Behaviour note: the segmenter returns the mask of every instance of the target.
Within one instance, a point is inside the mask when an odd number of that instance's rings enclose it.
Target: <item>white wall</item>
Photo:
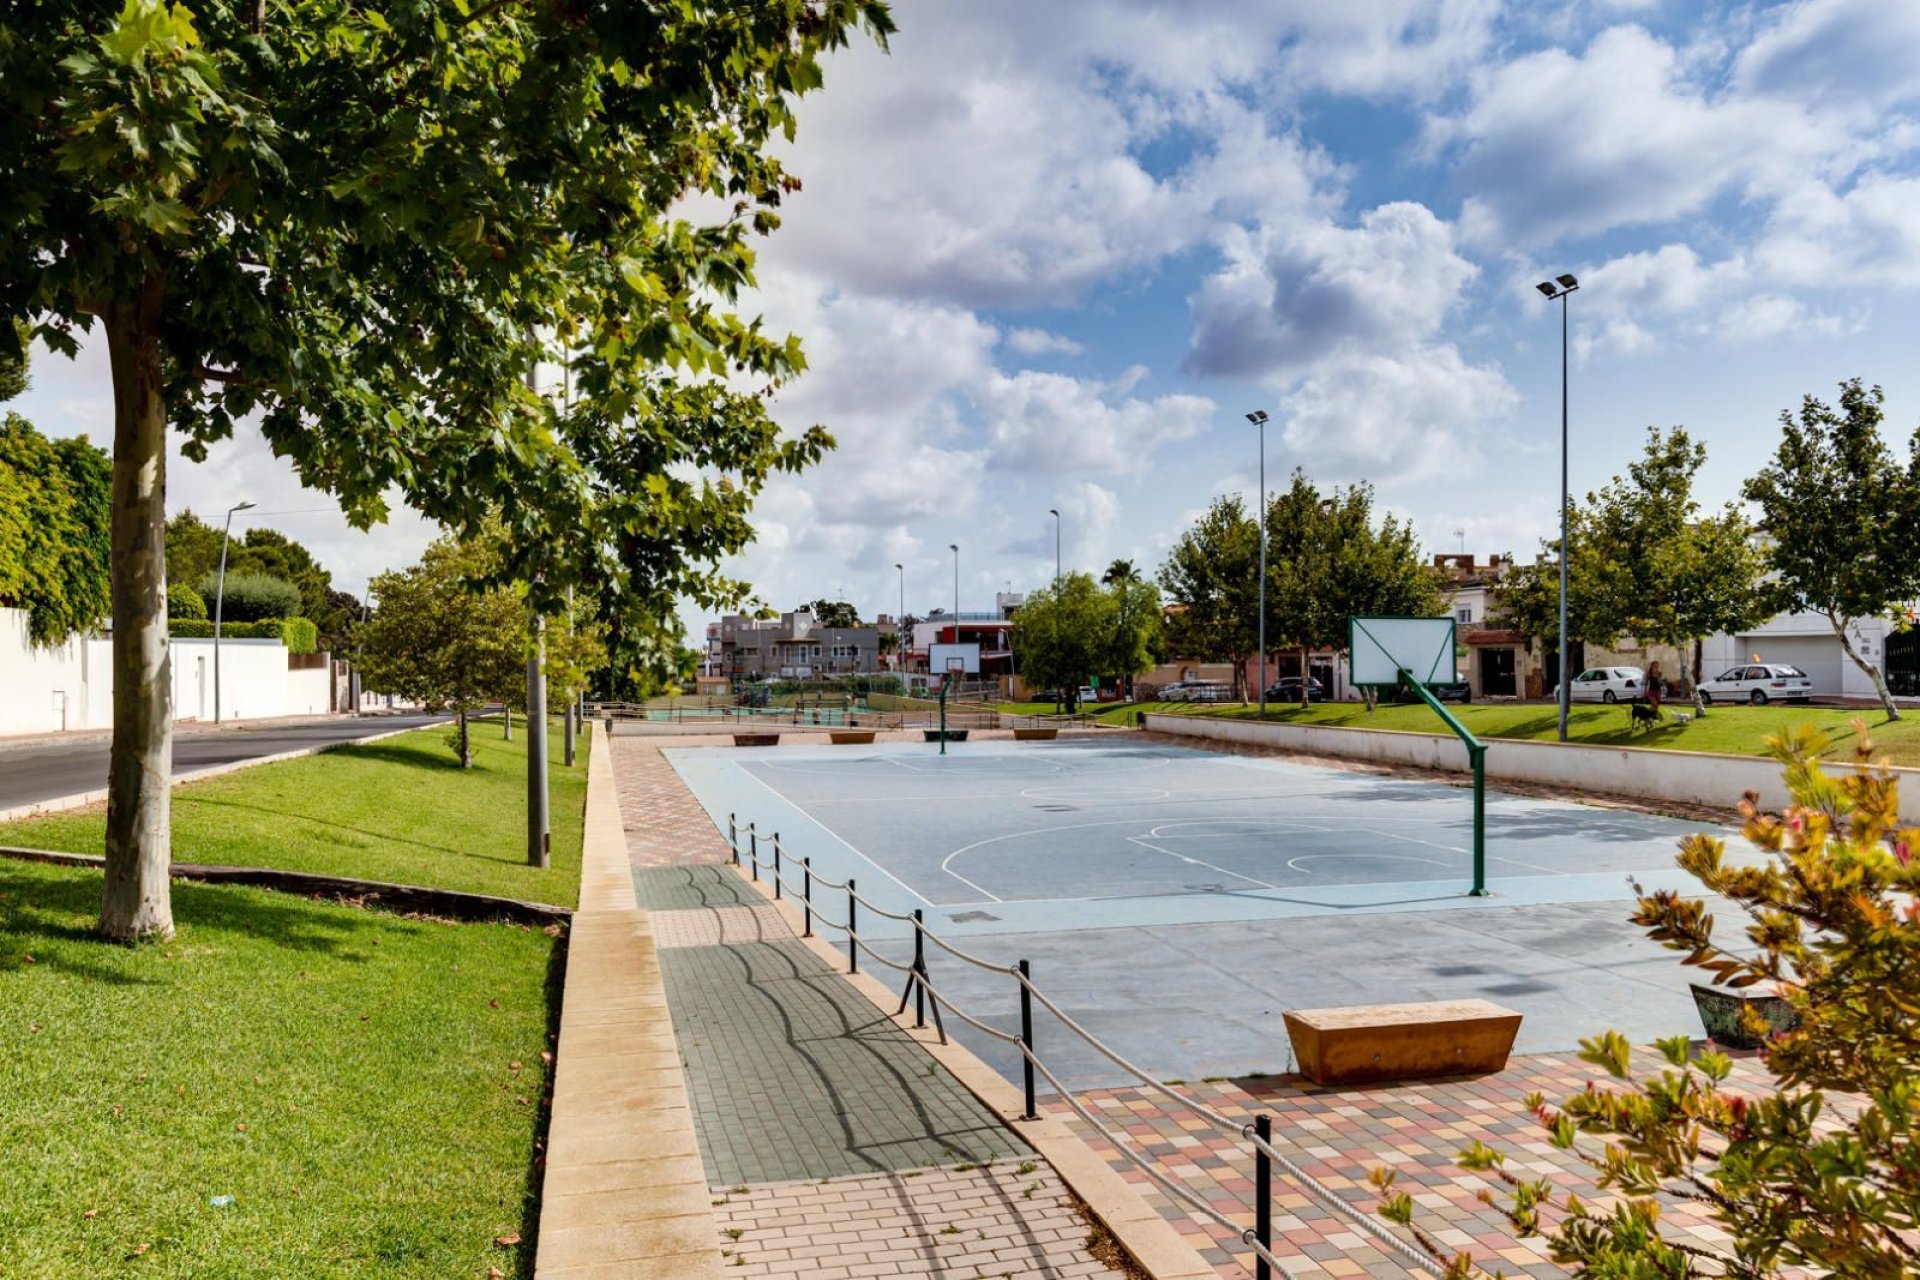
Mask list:
[[[78,639],[50,648],[35,648],[29,643],[28,616],[24,610],[0,607],[0,735],[41,733],[89,727],[87,689],[90,653],[88,641]]]
[[[285,672],[286,686],[283,715],[310,715],[323,714],[329,711],[332,677],[330,666],[300,669],[289,669]]]
[[[304,709],[289,710],[289,675],[286,649],[279,639],[238,639],[222,637],[219,648],[220,716],[223,721],[305,714]],[[214,640],[177,638],[170,641],[175,720],[214,720]]]
[[[1507,740],[1487,741],[1486,772],[1489,779],[1507,778],[1578,791],[1710,805],[1732,809],[1749,788],[1759,793],[1763,807],[1778,809],[1789,803],[1779,766],[1771,760],[1714,754]],[[1148,713],[1145,718],[1146,729],[1204,739],[1248,742],[1300,752],[1464,773],[1469,767],[1465,745],[1456,737],[1394,731],[1309,726],[1195,716]],[[1905,821],[1920,822],[1920,769],[1899,769],[1901,811]]]

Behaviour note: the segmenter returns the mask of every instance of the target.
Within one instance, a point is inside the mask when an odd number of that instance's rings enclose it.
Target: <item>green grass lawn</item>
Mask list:
[[[1763,755],[1765,738],[1797,723],[1812,723],[1835,737],[1836,751],[1850,748],[1853,719],[1865,719],[1877,744],[1894,764],[1920,765],[1920,714],[1889,723],[1879,709],[1733,705],[1711,707],[1707,718],[1684,725],[1675,724],[1671,703],[1664,724],[1649,732],[1630,731],[1628,707],[1581,704],[1570,709],[1569,738],[1579,743],[1747,755]],[[1361,703],[1332,702],[1306,708],[1269,706],[1268,721],[1433,733],[1450,732],[1425,705],[1383,705],[1370,715]],[[1449,704],[1449,708],[1469,730],[1484,739],[1553,740],[1557,735],[1557,710],[1552,704]],[[1143,709],[1257,718],[1256,705],[1143,704]]]
[[[555,942],[540,931],[506,925],[433,923],[247,888],[175,884],[176,940],[128,948],[90,936],[101,893],[99,872],[0,860],[0,1150],[9,1153],[0,1205],[0,1276],[48,1278],[142,1275],[206,1278],[279,1276],[484,1277],[492,1265],[508,1275],[532,1275],[531,1151],[545,1079],[547,965]],[[406,753],[387,766],[402,777],[423,768]],[[518,1234],[529,1243],[499,1248],[494,1239]],[[309,838],[289,823],[290,844]]]
[[[514,739],[504,742],[498,720],[478,722],[472,728],[474,766],[464,771],[445,741],[449,729],[426,729],[373,743],[257,767],[175,788],[173,808],[173,848],[176,861],[269,867],[439,887],[571,906],[577,903],[586,770],[584,742],[575,768],[566,769],[557,719],[549,736],[552,867],[542,872],[525,861],[525,733],[517,716]],[[104,840],[104,807],[0,825],[0,844],[100,854]]]

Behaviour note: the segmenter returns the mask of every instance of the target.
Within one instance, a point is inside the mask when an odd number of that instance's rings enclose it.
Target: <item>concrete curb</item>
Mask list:
[[[844,954],[820,935],[802,939],[803,912],[788,899],[774,900],[770,881],[755,882],[737,865],[734,871],[784,917],[794,935],[941,1064],[1009,1129],[1032,1145],[1141,1268],[1156,1280],[1217,1280],[1218,1272],[1140,1193],[1091,1148],[1060,1117],[1044,1115],[1031,1121],[1021,1119],[1025,1103],[1022,1091],[956,1041],[941,1042],[934,1027],[915,1030],[906,1018],[895,1016],[900,996],[864,972],[846,974]]]
[[[174,786],[201,781],[255,766],[311,756],[342,747],[372,743],[434,726],[435,722],[387,731],[360,738],[341,740],[255,758],[216,765],[184,775],[177,775],[171,780]],[[0,811],[0,823],[67,811],[106,801],[108,794],[106,788],[41,801]]]
[[[535,1266],[538,1280],[573,1280],[617,1276],[628,1280],[720,1280],[720,1225],[713,1208],[647,911],[639,910],[626,847],[607,734],[590,736],[580,899],[572,924],[563,993]]]

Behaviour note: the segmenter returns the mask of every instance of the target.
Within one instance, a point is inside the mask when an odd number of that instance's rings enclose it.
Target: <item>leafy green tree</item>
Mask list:
[[[250,622],[270,618],[284,618],[298,615],[302,604],[301,592],[294,584],[268,574],[250,571],[236,572],[230,565],[223,582],[216,572],[202,577],[195,587],[204,601],[215,603],[212,612],[218,612],[224,622]]]
[[[832,601],[822,598],[802,606],[802,610],[810,613],[818,625],[827,628],[855,628],[863,625],[853,604],[845,601]]]
[[[1641,1069],[1627,1040],[1614,1031],[1582,1043],[1582,1058],[1611,1077],[1552,1107],[1537,1095],[1526,1100],[1550,1140],[1594,1169],[1605,1205],[1560,1198],[1550,1179],[1522,1179],[1506,1171],[1504,1154],[1476,1143],[1459,1157],[1466,1168],[1494,1173],[1512,1192],[1506,1211],[1520,1236],[1544,1236],[1554,1260],[1581,1276],[1766,1280],[1787,1276],[1906,1277],[1919,1270],[1920,1130],[1920,865],[1913,857],[1920,831],[1900,825],[1896,776],[1875,755],[1859,722],[1858,769],[1829,773],[1820,763],[1829,737],[1809,724],[1768,742],[1783,767],[1793,804],[1780,816],[1743,804],[1745,838],[1769,856],[1764,863],[1728,859],[1725,839],[1702,833],[1683,840],[1678,862],[1702,890],[1641,892],[1633,922],[1713,982],[1737,990],[1771,983],[1799,1020],[1796,1028],[1773,1034],[1761,1061],[1777,1088],[1764,1093],[1725,1088],[1732,1062],[1717,1050],[1695,1053],[1684,1036],[1660,1043],[1653,1070]],[[1661,1200],[1686,1201],[1704,1209],[1725,1237],[1669,1234]],[[1374,1171],[1386,1217],[1411,1227],[1415,1207],[1386,1170]],[[1731,945],[1708,911],[1715,898],[1737,905],[1749,921],[1743,942]],[[1422,1240],[1450,1278],[1484,1274],[1468,1256],[1450,1257],[1424,1234]],[[1749,1011],[1749,1031],[1770,1031]]]
[[[472,766],[468,715],[481,706],[524,689],[526,642],[525,602],[512,590],[484,584],[493,572],[488,548],[443,536],[428,547],[418,565],[378,576],[372,586],[377,605],[357,635],[364,687],[455,714],[457,721],[455,744],[463,768]]]
[[[5,403],[23,394],[30,384],[27,343],[31,330],[25,323],[16,322],[0,328],[0,403]]]
[[[182,432],[189,457],[250,421],[309,487],[335,495],[358,526],[382,519],[389,492],[466,537],[497,515],[508,536],[507,579],[525,583],[535,611],[550,611],[569,586],[711,604],[740,594],[714,567],[750,535],[745,513],[770,470],[809,465],[830,442],[822,431],[783,441],[753,395],[665,376],[663,369],[776,384],[802,367],[798,344],[732,312],[740,290],[753,284],[752,239],[777,227],[781,202],[797,185],[769,149],[795,129],[794,98],[822,84],[821,57],[862,27],[882,40],[892,26],[883,0],[696,0],[635,8],[570,4],[366,5],[126,0],[122,7],[39,3],[9,11],[0,55],[0,321],[31,320],[41,341],[73,355],[79,330],[100,326],[110,357],[115,406],[112,549],[115,697],[101,931],[121,940],[169,933],[170,718],[163,549],[166,430]],[[524,385],[540,363],[565,359],[581,396],[563,412]]]
[[[8,412],[0,422],[0,603],[26,611],[29,639],[36,645],[54,645],[97,626],[107,617],[109,598],[108,530],[110,521],[110,461],[83,437],[50,441],[21,416]]]
[[[172,583],[168,589],[168,611],[170,620],[202,621],[208,619],[209,613],[204,599],[198,591],[184,583]]]
[[[1070,572],[1046,586],[1030,593],[1016,612],[1013,642],[1020,672],[1030,690],[1055,690],[1070,711],[1078,701],[1078,690],[1101,672],[1114,645],[1115,617],[1114,598],[1099,587],[1088,573]]]
[[[1110,569],[1105,578],[1105,593],[1113,603],[1107,625],[1107,641],[1098,655],[1096,673],[1103,679],[1115,681],[1131,697],[1133,678],[1152,667],[1157,660],[1163,639],[1164,615],[1159,589],[1134,573],[1115,576]]]
[[[1119,582],[1140,580],[1140,575],[1132,560],[1127,559],[1114,559],[1100,579],[1104,585],[1112,585]]]
[[[1259,527],[1236,494],[1219,497],[1172,548],[1159,576],[1169,602],[1167,644],[1178,656],[1233,663],[1235,690],[1243,692],[1245,660],[1258,649]]]
[[[1746,483],[1743,496],[1760,507],[1772,603],[1781,608],[1811,612],[1826,619],[1848,658],[1871,679],[1888,720],[1901,718],[1882,671],[1858,652],[1850,628],[1861,619],[1891,616],[1920,592],[1920,430],[1909,439],[1910,465],[1897,464],[1881,433],[1884,393],[1854,379],[1841,383],[1838,411],[1809,394],[1797,414],[1782,412],[1783,436],[1772,463]]]

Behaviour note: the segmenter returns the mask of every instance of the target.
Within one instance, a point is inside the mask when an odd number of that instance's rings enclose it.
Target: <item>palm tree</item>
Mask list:
[[[1139,572],[1130,559],[1114,559],[1102,576],[1102,582],[1108,586],[1121,582],[1131,582],[1140,580]]]

